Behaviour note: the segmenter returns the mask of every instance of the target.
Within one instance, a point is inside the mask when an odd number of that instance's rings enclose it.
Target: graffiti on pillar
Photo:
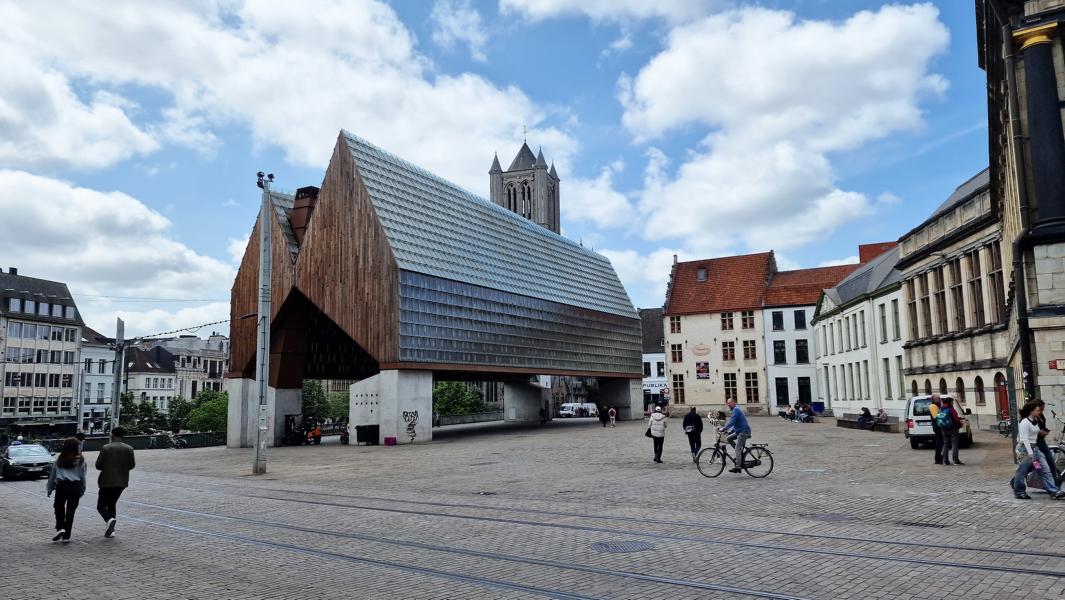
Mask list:
[[[417,410],[412,411],[403,411],[403,418],[407,425],[406,432],[412,444],[416,437],[416,425],[419,418],[419,414]]]

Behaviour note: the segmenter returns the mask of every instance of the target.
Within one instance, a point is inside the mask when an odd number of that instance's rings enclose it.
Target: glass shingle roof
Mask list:
[[[389,153],[346,131],[344,136],[401,269],[627,317],[639,318],[608,259]]]

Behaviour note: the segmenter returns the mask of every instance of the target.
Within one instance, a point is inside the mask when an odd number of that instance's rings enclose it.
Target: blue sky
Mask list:
[[[807,267],[850,259],[858,244],[895,239],[925,218],[955,187],[987,165],[984,75],[977,67],[973,6],[966,2],[884,4],[870,1],[588,1],[537,0],[392,2],[316,0],[314,7],[268,0],[216,3],[191,3],[35,6],[0,2],[0,16],[13,32],[0,46],[13,65],[0,79],[0,128],[9,142],[0,142],[3,266],[18,266],[24,274],[69,281],[90,324],[108,333],[119,314],[141,335],[227,318],[228,287],[258,207],[255,171],[273,171],[282,189],[319,184],[340,127],[486,196],[493,151],[508,165],[528,125],[528,142],[560,166],[564,234],[610,256],[637,306],[661,305],[671,254],[689,258],[775,249],[782,268]]]

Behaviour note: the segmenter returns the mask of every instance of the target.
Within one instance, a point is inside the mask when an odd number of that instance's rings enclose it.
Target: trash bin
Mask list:
[[[379,445],[380,441],[380,430],[379,425],[355,425],[356,437],[356,444]]]
[[[811,405],[812,412],[816,414],[822,414],[825,410],[825,402],[813,402]]]

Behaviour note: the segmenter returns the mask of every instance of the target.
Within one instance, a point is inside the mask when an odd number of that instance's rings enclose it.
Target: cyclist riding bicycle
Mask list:
[[[743,411],[739,408],[734,398],[728,398],[727,403],[730,410],[730,415],[724,426],[719,431],[730,433],[725,440],[734,447],[736,459],[734,467],[729,470],[733,473],[740,473],[743,465],[743,454],[745,449],[746,441],[751,435],[752,432],[747,419]]]

